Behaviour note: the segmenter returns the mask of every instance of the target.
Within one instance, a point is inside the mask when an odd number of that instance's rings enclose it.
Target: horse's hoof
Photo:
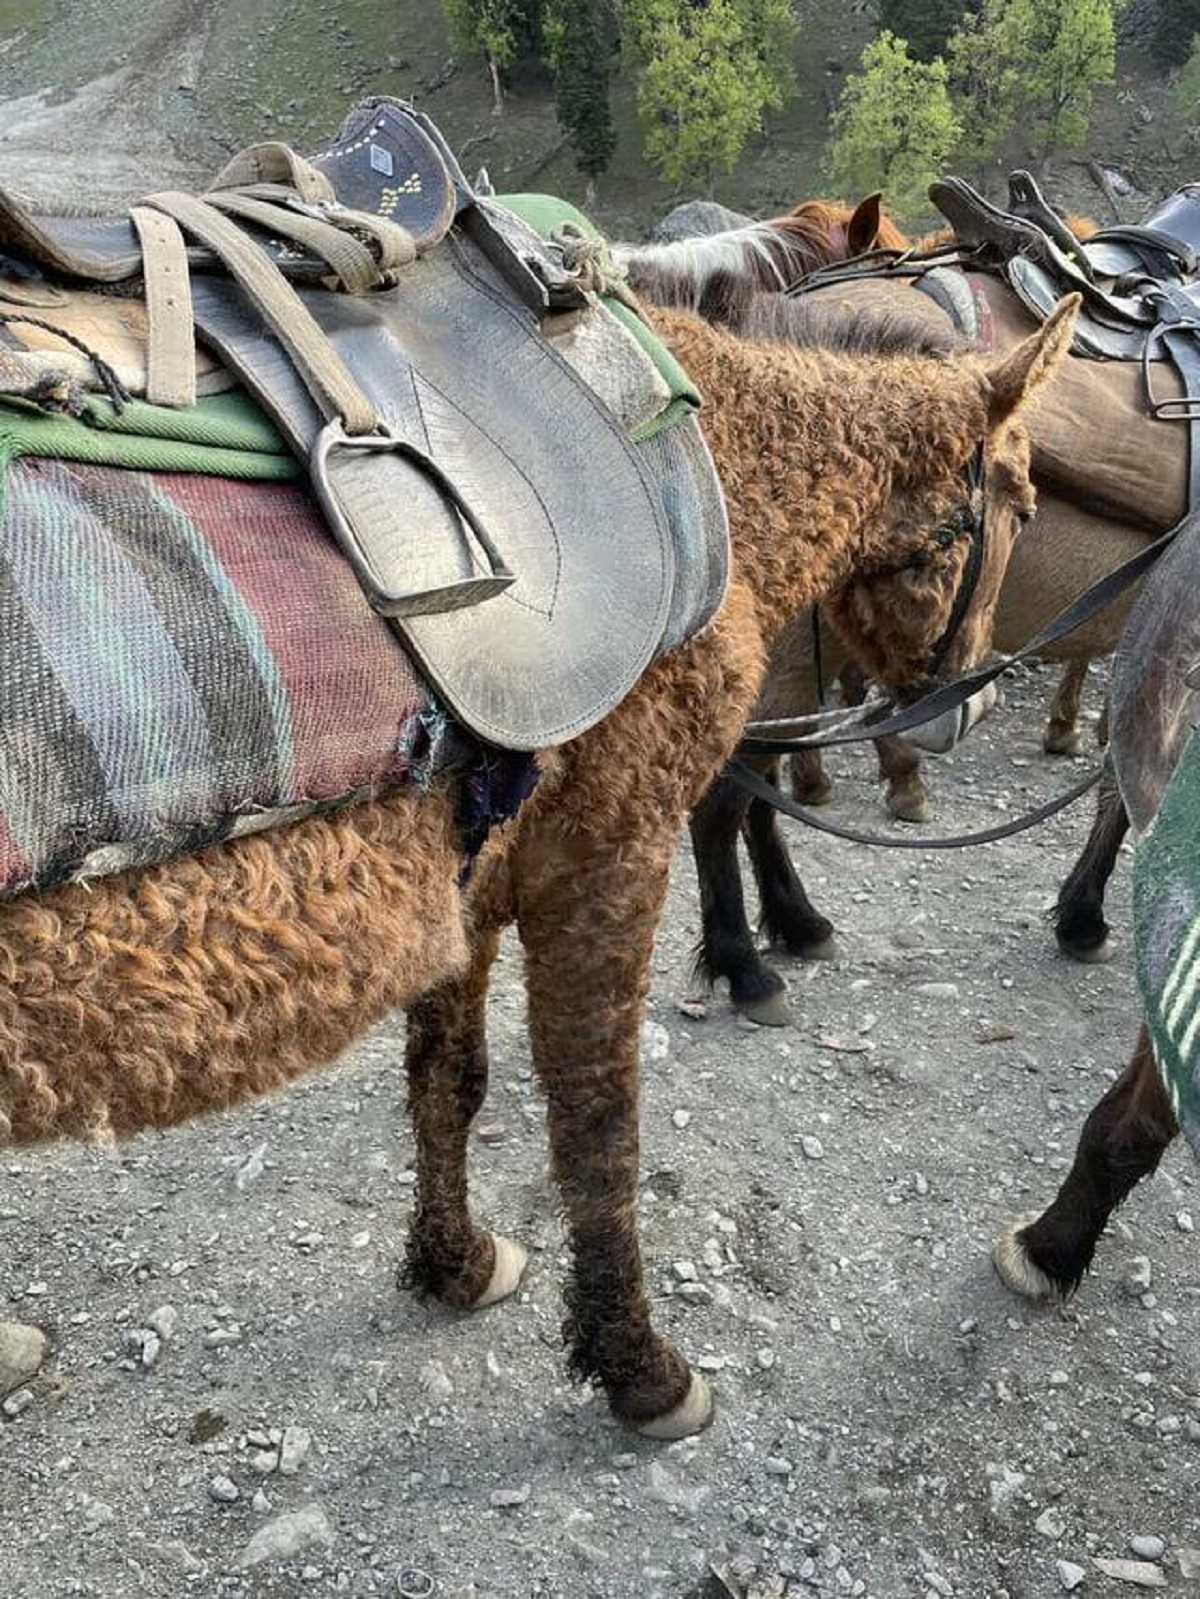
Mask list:
[[[1073,756],[1078,753],[1081,747],[1081,736],[1077,728],[1059,728],[1052,725],[1047,728],[1044,736],[1043,745],[1044,752],[1048,755],[1061,756]]]
[[[898,820],[913,823],[927,823],[932,817],[932,808],[929,792],[919,784],[912,787],[890,788],[887,795],[887,807],[891,815]]]
[[[1059,943],[1060,952],[1077,963],[1088,965],[1103,965],[1112,961],[1116,952],[1112,939],[1106,935],[1099,944],[1088,947],[1070,944],[1060,938]]]
[[[1061,1297],[1057,1287],[1051,1278],[1032,1262],[1020,1233],[1039,1219],[1037,1213],[1029,1212],[1019,1217],[997,1238],[992,1251],[992,1261],[1001,1280],[1009,1290],[1025,1298],[1036,1301],[1046,1301]]]
[[[816,944],[797,949],[794,953],[806,962],[835,962],[843,959],[843,949],[836,936],[832,934]]]
[[[820,781],[810,782],[792,780],[792,796],[796,802],[814,808],[820,808],[830,805],[834,795],[834,785],[827,777]]]
[[[715,1411],[715,1402],[710,1386],[703,1377],[693,1372],[689,1389],[684,1398],[668,1412],[650,1421],[635,1424],[633,1429],[642,1436],[655,1440],[674,1441],[700,1433],[711,1424]]]
[[[736,1002],[736,1009],[749,1020],[760,1026],[769,1027],[788,1027],[794,1020],[787,991],[782,989],[776,992],[756,999]]]
[[[511,1296],[519,1286],[528,1258],[526,1250],[516,1242],[502,1235],[492,1234],[495,1253],[495,1262],[491,1280],[483,1292],[471,1305],[471,1309],[486,1308]]]

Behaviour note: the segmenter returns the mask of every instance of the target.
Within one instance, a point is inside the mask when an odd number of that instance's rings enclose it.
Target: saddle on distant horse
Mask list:
[[[474,194],[434,125],[403,101],[372,100],[355,110],[332,145],[308,161],[280,143],[255,146],[233,159],[204,194],[153,193],[120,218],[38,215],[13,193],[0,189],[0,328],[27,356],[0,345],[0,396],[47,402],[47,352],[67,338],[119,406],[123,357],[144,356],[145,396],[152,404],[184,407],[236,376],[308,467],[313,493],[373,607],[389,618],[441,699],[466,729],[505,749],[529,750],[564,742],[600,719],[626,694],[657,652],[678,638],[675,548],[659,485],[618,420],[542,333],[542,319],[561,312],[605,315],[586,285],[518,218]],[[707,621],[724,589],[724,569],[708,585],[692,623]]]

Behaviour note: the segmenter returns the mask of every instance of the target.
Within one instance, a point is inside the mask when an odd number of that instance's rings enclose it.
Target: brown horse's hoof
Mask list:
[[[1020,1235],[1023,1230],[1039,1219],[1037,1213],[1029,1212],[1019,1217],[997,1238],[992,1251],[992,1261],[1001,1280],[1009,1290],[1027,1299],[1044,1302],[1062,1297],[1053,1280],[1030,1260],[1025,1244]]]
[[[1059,940],[1059,946],[1062,953],[1077,963],[1088,965],[1104,965],[1112,961],[1116,952],[1112,939],[1106,936],[1100,944],[1090,947],[1074,946]]]
[[[703,1432],[711,1423],[715,1413],[715,1401],[710,1387],[703,1377],[693,1372],[688,1392],[678,1404],[666,1413],[650,1421],[635,1424],[632,1429],[644,1437],[665,1441],[674,1441]]]
[[[1046,755],[1072,756],[1078,753],[1081,747],[1081,737],[1077,728],[1053,724],[1048,725],[1044,735],[1043,748]]]
[[[932,816],[931,797],[924,784],[918,779],[912,781],[889,785],[885,802],[890,814],[898,820],[914,823],[928,822]]]
[[[814,807],[823,807],[830,803],[834,794],[834,783],[820,765],[812,770],[807,769],[801,761],[793,756],[790,775],[792,796],[798,803]]]
[[[759,1026],[776,1028],[790,1026],[794,1019],[786,990],[779,991],[753,1000],[743,1001],[737,1004],[737,1010],[749,1020]]]
[[[511,1296],[519,1286],[528,1258],[526,1250],[516,1242],[501,1235],[491,1234],[495,1252],[495,1262],[491,1280],[483,1292],[471,1305],[470,1309],[486,1308]]]

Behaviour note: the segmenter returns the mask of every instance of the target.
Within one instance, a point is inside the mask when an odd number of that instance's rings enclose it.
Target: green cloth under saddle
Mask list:
[[[1152,827],[1137,846],[1134,865],[1134,918],[1137,979],[1155,1054],[1180,1125],[1194,1153],[1200,1156],[1200,734],[1193,733],[1172,775]]]
[[[25,455],[159,472],[192,472],[252,481],[284,481],[302,476],[304,471],[258,404],[243,390],[202,398],[192,410],[175,410],[134,401],[117,413],[109,401],[91,396],[80,419],[52,416],[19,402],[0,401],[0,464]],[[647,352],[670,392],[670,400],[660,415],[639,432],[639,439],[651,438],[693,415],[701,404],[700,395],[679,364],[644,321],[617,298],[605,297],[606,306]],[[500,202],[547,238],[567,223],[598,240],[601,236],[586,217],[567,202],[543,195],[502,196]]]

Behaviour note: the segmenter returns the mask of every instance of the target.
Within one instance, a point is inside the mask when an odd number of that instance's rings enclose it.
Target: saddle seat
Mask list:
[[[676,549],[668,519],[672,486],[659,480],[616,416],[542,333],[542,320],[563,311],[607,321],[601,333],[629,344],[630,337],[535,232],[502,208],[474,194],[436,127],[404,102],[377,98],[355,109],[331,146],[306,160],[280,143],[255,146],[233,159],[204,194],[153,193],[122,217],[45,216],[0,186],[0,398],[59,404],[82,384],[105,391],[116,405],[135,392],[155,404],[182,407],[237,382],[248,390],[308,469],[314,496],[373,607],[387,617],[447,708],[477,737],[510,750],[542,749],[575,736],[610,712],[666,643],[675,642]],[[723,567],[691,622],[706,622],[724,590]]]
[[[1018,171],[1009,180],[1009,209],[998,208],[961,179],[948,178],[931,185],[930,197],[950,223],[960,246],[973,252],[975,265],[1001,273],[1031,312],[1044,320],[1065,293],[1079,291],[1085,300],[1075,336],[1075,352],[1090,359],[1146,361],[1167,353],[1155,347],[1170,329],[1200,324],[1200,182],[1185,185],[1142,225],[1104,228],[1085,241],[1077,240],[1045,200],[1031,174]]]

